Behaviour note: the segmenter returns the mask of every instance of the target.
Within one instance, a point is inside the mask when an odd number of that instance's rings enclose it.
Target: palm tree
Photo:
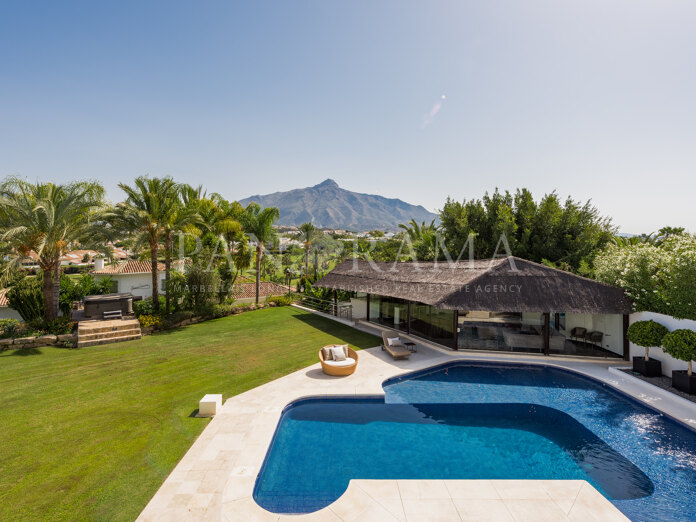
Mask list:
[[[414,242],[423,238],[423,236],[429,233],[434,233],[436,230],[435,222],[434,219],[431,223],[427,224],[423,221],[420,225],[414,220],[416,219],[411,219],[408,224],[399,224],[399,228],[401,228],[406,231],[407,234],[411,241]]]
[[[309,277],[308,266],[309,254],[311,245],[313,240],[318,236],[318,230],[312,223],[308,222],[303,224],[299,226],[300,236],[300,240],[304,243],[305,253],[305,276]]]
[[[60,257],[68,251],[73,242],[92,241],[105,235],[106,229],[100,221],[102,217],[104,188],[97,182],[77,182],[61,185],[50,183],[32,183],[13,176],[4,180],[0,186],[0,240],[7,243],[10,262],[7,267],[19,265],[32,251],[38,256],[38,264],[43,273],[43,295],[46,320],[53,320],[58,316],[60,279]]]
[[[159,311],[158,259],[160,241],[168,235],[167,231],[179,204],[179,198],[182,188],[169,177],[161,178],[150,178],[146,176],[136,178],[132,187],[123,183],[119,183],[119,187],[126,193],[127,197],[125,201],[118,204],[110,217],[115,226],[126,232],[135,233],[139,243],[147,243],[150,249],[152,277],[152,295],[154,311]]]
[[[185,205],[181,195],[185,190],[184,186],[179,186],[177,195],[172,205],[172,212],[164,218],[163,227],[165,258],[165,283],[166,287],[165,300],[165,310],[168,315],[170,311],[170,296],[169,285],[171,270],[171,262],[173,246],[173,240],[174,234],[181,232],[193,232],[197,226],[201,224],[201,218],[197,210],[197,206],[191,204]]]
[[[272,225],[279,219],[279,209],[275,207],[269,207],[262,210],[258,204],[254,203],[250,203],[246,208],[243,217],[243,223],[246,233],[254,237],[256,244],[256,304],[259,304],[261,265],[261,261],[263,254],[264,243],[275,242],[277,239],[277,234]]]

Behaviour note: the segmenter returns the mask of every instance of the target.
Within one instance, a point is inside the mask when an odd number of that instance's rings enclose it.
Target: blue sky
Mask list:
[[[437,209],[448,195],[456,199],[479,197],[487,190],[529,187],[537,197],[551,190],[583,200],[589,198],[626,233],[650,232],[666,224],[696,229],[696,1],[430,1],[415,2],[402,0],[249,2],[217,1],[3,1],[0,5],[0,174],[61,181],[84,177],[103,181],[112,199],[122,197],[116,184],[142,174],[171,176],[233,198],[317,184],[329,176],[350,190],[380,194]]]

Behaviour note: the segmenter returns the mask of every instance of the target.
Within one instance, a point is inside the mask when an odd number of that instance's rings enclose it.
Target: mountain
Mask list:
[[[412,219],[429,222],[438,217],[421,206],[412,205],[398,199],[391,199],[380,196],[353,192],[343,189],[333,179],[328,179],[319,184],[311,187],[264,195],[256,195],[239,201],[244,206],[251,202],[256,202],[262,207],[278,207],[280,212],[279,225],[299,225],[305,222],[310,222],[320,228],[334,228],[361,231],[377,229],[388,230],[395,230],[400,223],[406,223]]]

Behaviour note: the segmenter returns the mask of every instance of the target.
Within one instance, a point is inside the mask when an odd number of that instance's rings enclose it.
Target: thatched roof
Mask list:
[[[621,289],[563,271],[518,258],[512,257],[492,260],[461,261],[457,263],[410,262],[392,263],[382,263],[360,260],[346,260],[315,284],[315,286],[394,297],[427,304],[443,309],[456,309],[466,311],[548,312],[569,312],[594,314],[629,313],[631,309],[630,302]]]

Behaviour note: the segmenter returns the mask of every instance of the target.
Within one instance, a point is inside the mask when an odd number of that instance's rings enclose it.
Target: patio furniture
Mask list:
[[[394,359],[407,359],[411,356],[411,351],[407,349],[397,336],[397,341],[393,341],[391,345],[387,339],[394,339],[394,337],[389,337],[389,332],[383,331],[382,336],[383,341],[382,350],[386,350]]]
[[[416,343],[408,341],[410,342],[407,342],[403,343],[406,348],[410,351],[414,353],[417,352],[417,347]]]
[[[571,339],[575,338],[576,339],[585,339],[585,336],[587,332],[587,329],[582,327],[575,327],[571,329],[570,336]]]
[[[335,376],[345,376],[353,374],[357,368],[358,356],[356,352],[346,345],[326,345],[319,352],[319,357],[323,372],[328,375]],[[331,354],[331,348],[344,347],[344,352],[346,352],[346,359],[341,361],[334,360]]]
[[[593,344],[597,344],[597,343],[601,346],[603,340],[603,336],[604,336],[603,332],[597,331],[592,331],[585,334],[585,340]]]

